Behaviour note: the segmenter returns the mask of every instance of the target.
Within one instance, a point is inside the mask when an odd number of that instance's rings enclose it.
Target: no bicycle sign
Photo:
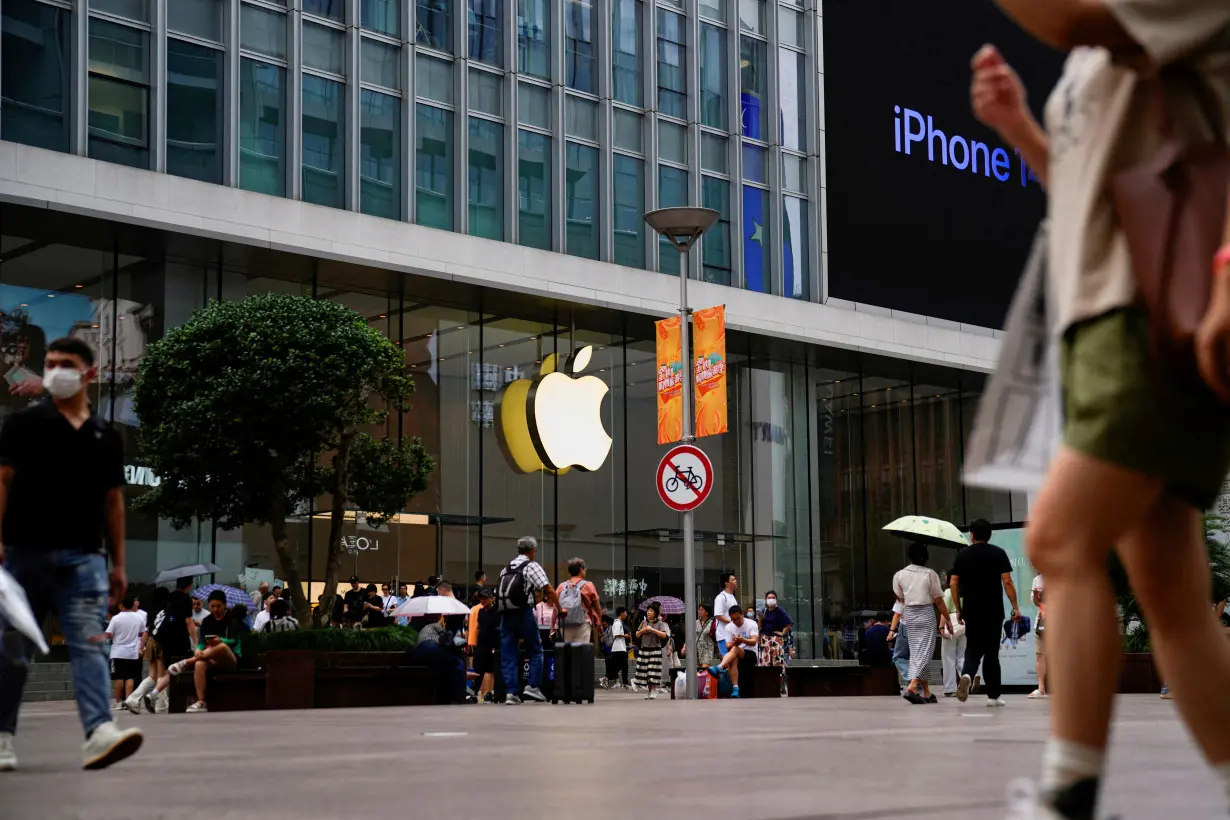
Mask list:
[[[681,512],[695,509],[707,498],[712,486],[713,468],[709,457],[699,448],[689,444],[682,444],[672,448],[660,462],[656,477],[657,490],[664,503],[673,510]]]

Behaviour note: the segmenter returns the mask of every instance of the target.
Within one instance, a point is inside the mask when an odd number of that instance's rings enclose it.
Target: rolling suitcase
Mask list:
[[[558,643],[555,647],[553,690],[551,696],[552,703],[557,703],[561,700],[566,703],[595,702],[595,659],[594,646],[589,643]]]

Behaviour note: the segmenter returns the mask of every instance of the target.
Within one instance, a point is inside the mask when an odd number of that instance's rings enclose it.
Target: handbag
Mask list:
[[[1195,336],[1209,307],[1212,281],[1211,262],[1223,240],[1230,173],[1230,147],[1226,143],[1226,127],[1213,89],[1195,69],[1175,66],[1153,80],[1153,104],[1160,106],[1163,143],[1149,160],[1114,175],[1110,183],[1110,197],[1128,246],[1133,277],[1142,303],[1149,313],[1152,343],[1158,360],[1191,379],[1199,379],[1195,356]],[[1166,88],[1166,82],[1192,89],[1214,137],[1188,143],[1177,135],[1174,109]]]

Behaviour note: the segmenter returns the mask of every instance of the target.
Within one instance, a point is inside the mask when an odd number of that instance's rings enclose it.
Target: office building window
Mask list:
[[[167,3],[167,24],[170,31],[184,34],[219,43],[223,42],[223,24],[224,4],[223,0],[174,0]]]
[[[149,23],[149,0],[89,0],[88,7],[93,11],[98,11],[128,18],[136,21]]]
[[[614,263],[637,268],[645,268],[644,213],[644,161],[617,153],[613,158],[614,192]]]
[[[223,52],[218,50],[171,38],[167,40],[166,173],[216,183],[222,182],[221,121],[221,95],[219,90],[223,72]]]
[[[810,295],[808,217],[808,201],[797,197],[784,196],[782,212],[783,246],[782,252],[783,282],[783,295],[797,299],[808,299]]]
[[[689,204],[688,187],[688,171],[660,164],[659,175],[658,208],[685,206]],[[680,270],[679,252],[664,238],[659,237],[659,270],[664,273],[678,275]]]
[[[305,21],[302,28],[303,66],[339,75],[346,75],[346,35],[342,30]]]
[[[612,0],[613,97],[615,100],[636,106],[643,106],[643,77],[642,54],[643,0]]]
[[[718,221],[701,239],[703,271],[702,278],[706,281],[717,284],[731,285],[730,211],[729,194],[729,183],[724,180],[707,176],[702,176],[702,206],[716,210],[721,214]]]
[[[587,0],[565,0],[565,83],[568,87],[588,93],[596,93],[596,82],[594,72],[595,58],[593,8]]]
[[[566,172],[565,183],[566,205],[565,223],[566,227],[566,254],[594,259],[598,258],[598,236],[597,232],[598,210],[598,149],[569,142],[566,145]]]
[[[548,79],[551,77],[550,58],[550,0],[517,0],[518,50],[517,72]]]
[[[244,3],[241,7],[240,32],[241,45],[243,49],[279,59],[285,59],[287,54],[286,43],[287,15],[269,11]]]
[[[700,64],[701,124],[726,131],[729,127],[728,94],[727,30],[703,22],[700,27]]]
[[[302,9],[304,13],[312,14],[334,20],[338,22],[345,22],[345,12],[346,0],[302,0]]]
[[[89,21],[89,64],[88,93],[89,156],[105,161],[147,169],[149,163],[149,78],[148,55],[149,33],[96,18]]]
[[[469,181],[468,204],[469,223],[468,230],[471,235],[498,240],[504,240],[504,159],[503,126],[498,123],[475,117],[469,117]]]
[[[401,90],[401,64],[402,48],[369,38],[361,38],[361,80],[365,82],[397,90]]]
[[[362,27],[374,31],[393,36],[400,35],[400,16],[398,0],[360,0],[360,18]]]
[[[685,20],[683,16],[658,8],[657,12],[658,80],[658,106],[661,113],[681,119],[687,119],[686,49]]]
[[[743,136],[764,141],[769,140],[768,119],[768,111],[765,105],[767,90],[767,44],[762,41],[744,36],[740,38],[741,130]]]
[[[5,0],[0,11],[0,139],[66,152],[69,146],[67,107],[70,95],[70,12],[29,0]]]
[[[766,293],[772,293],[772,281],[769,250],[771,234],[769,221],[770,215],[769,192],[761,188],[744,184],[742,193],[743,215],[742,236],[744,260],[745,289]]]
[[[415,141],[416,145],[416,220],[418,224],[451,231],[454,225],[453,195],[454,157],[453,112],[420,103],[416,105]]]
[[[360,102],[360,210],[366,214],[399,220],[402,216],[401,199],[401,171],[400,167],[401,149],[401,101],[397,97],[362,88]]]
[[[452,0],[416,0],[416,32],[415,41],[419,44],[453,54],[452,21]]]
[[[503,0],[469,0],[469,21],[468,34],[469,58],[481,62],[498,67],[503,67],[503,52],[502,19]]]
[[[552,249],[551,226],[551,137],[519,129],[518,136],[518,240],[521,245],[548,250]]]
[[[808,149],[806,98],[806,58],[802,53],[783,48],[779,52],[779,86],[781,133],[781,144],[787,148],[804,151]]]
[[[302,78],[302,198],[305,202],[337,208],[345,208],[344,131],[344,109],[345,85],[313,75],[304,74]]]
[[[285,196],[286,172],[285,69],[244,57],[240,62],[240,188],[277,196]]]

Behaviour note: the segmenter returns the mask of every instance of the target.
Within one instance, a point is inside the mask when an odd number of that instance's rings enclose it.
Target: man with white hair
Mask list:
[[[500,630],[501,640],[501,669],[507,693],[507,705],[521,704],[523,699],[543,702],[547,699],[539,689],[543,664],[543,652],[533,609],[537,592],[541,590],[544,601],[558,608],[559,604],[558,596],[542,566],[536,562],[537,542],[533,537],[527,536],[518,540],[518,553],[500,573],[496,599],[501,616]],[[523,643],[529,665],[527,682],[523,692],[518,694],[518,673],[519,643]]]

